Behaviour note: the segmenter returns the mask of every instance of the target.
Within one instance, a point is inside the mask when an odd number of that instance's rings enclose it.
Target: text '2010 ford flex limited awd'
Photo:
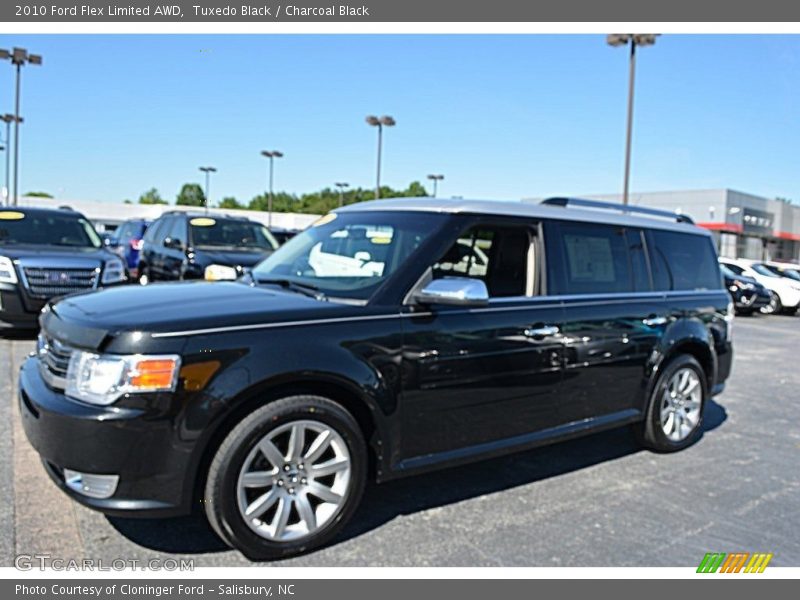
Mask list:
[[[37,351],[21,367],[19,397],[25,431],[55,483],[84,505],[115,515],[171,516],[202,507],[217,534],[253,560],[300,553],[330,541],[355,510],[368,476],[381,481],[632,423],[644,445],[661,452],[682,449],[699,439],[707,398],[720,392],[731,368],[730,307],[710,235],[685,217],[587,201],[553,199],[541,205],[423,198],[379,201],[348,206],[318,220],[235,283],[190,282],[114,289],[70,296],[45,308]]]

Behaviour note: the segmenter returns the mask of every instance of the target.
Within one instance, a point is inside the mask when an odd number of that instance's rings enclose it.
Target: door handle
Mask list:
[[[650,327],[658,326],[666,324],[669,320],[665,317],[652,315],[642,320],[643,324]]]
[[[555,326],[540,326],[542,327],[526,328],[524,331],[524,335],[528,337],[541,338],[555,335],[559,333],[560,331],[559,327]]]

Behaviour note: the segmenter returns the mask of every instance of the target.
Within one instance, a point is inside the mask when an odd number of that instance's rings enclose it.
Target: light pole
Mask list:
[[[344,204],[344,190],[349,187],[349,183],[345,182],[337,182],[333,185],[339,190],[339,207],[342,207]]]
[[[216,168],[209,166],[204,167],[199,167],[200,171],[205,173],[205,199],[204,203],[205,207],[205,212],[208,213],[208,208],[210,197],[209,198],[210,188],[210,174],[216,172],[217,170]]]
[[[11,123],[16,121],[17,117],[11,114],[5,114],[0,116],[0,120],[6,123],[5,151],[5,175],[4,200],[6,204],[10,204],[10,151],[10,129]],[[23,118],[19,118],[19,123],[23,122]]]
[[[623,195],[623,204],[627,205],[629,196],[630,161],[631,153],[632,128],[634,93],[635,67],[636,46],[647,46],[655,44],[657,34],[611,34],[607,36],[607,43],[614,48],[630,44],[629,79],[628,102],[627,125],[624,180]]]
[[[438,182],[444,179],[444,175],[440,174],[431,174],[427,175],[428,179],[433,181],[433,196],[431,197],[437,198],[437,186]]]
[[[19,125],[22,120],[20,117],[20,98],[21,76],[21,68],[24,64],[41,65],[42,59],[41,55],[29,54],[26,49],[20,48],[14,48],[11,52],[4,50],[0,50],[0,59],[10,59],[12,64],[16,66],[15,105],[14,122],[15,126],[14,137],[14,177],[13,204],[17,206],[18,200],[19,176]]]
[[[385,115],[379,118],[379,117],[372,115],[366,116],[366,122],[371,126],[378,127],[377,163],[376,191],[375,195],[376,199],[380,199],[380,187],[381,165],[382,141],[382,132],[384,126],[391,127],[395,125],[396,121],[390,116]]]
[[[268,209],[269,213],[268,218],[268,227],[272,227],[273,199],[273,187],[274,165],[274,159],[283,157],[285,155],[281,152],[276,150],[271,151],[262,151],[261,154],[265,157],[269,159],[268,191]]]

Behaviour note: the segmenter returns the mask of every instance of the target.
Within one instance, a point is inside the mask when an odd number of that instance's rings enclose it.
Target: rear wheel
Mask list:
[[[708,387],[705,371],[692,355],[680,355],[670,362],[659,377],[653,390],[648,407],[645,420],[638,430],[640,441],[648,448],[662,452],[670,452],[684,449],[698,440],[702,433],[703,412],[708,394]]]
[[[366,447],[356,421],[343,407],[328,399],[316,396],[293,396],[265,405],[248,416],[233,429],[220,446],[210,466],[205,489],[204,503],[209,522],[222,539],[253,560],[271,559],[295,555],[327,543],[337,534],[355,510],[362,495],[366,476]]]

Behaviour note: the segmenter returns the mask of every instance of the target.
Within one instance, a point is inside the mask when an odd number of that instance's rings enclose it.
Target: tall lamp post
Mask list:
[[[10,127],[12,122],[16,122],[17,118],[14,114],[5,114],[0,116],[0,120],[6,123],[5,145],[5,175],[4,200],[6,204],[11,204],[10,196],[11,192],[10,187],[10,155],[11,151],[10,146]],[[23,122],[23,118],[19,118],[19,123]]]
[[[632,129],[634,94],[635,64],[636,50],[637,46],[649,46],[655,44],[656,38],[659,34],[611,34],[607,36],[607,42],[610,46],[615,47],[630,45],[629,76],[628,105],[625,160],[625,167],[623,193],[623,204],[627,205],[629,198],[629,187]]]
[[[344,204],[344,190],[349,187],[349,183],[345,182],[336,182],[334,187],[338,188],[339,194],[339,207],[342,207]]]
[[[14,48],[11,52],[4,50],[0,50],[0,59],[9,59],[16,68],[15,99],[14,142],[14,175],[13,198],[13,204],[17,206],[18,200],[19,176],[19,125],[22,120],[20,116],[21,67],[26,64],[37,65],[42,65],[42,55],[29,54],[26,49],[20,48]]]
[[[205,173],[205,203],[205,212],[208,213],[210,186],[210,174],[216,172],[217,170],[216,168],[209,166],[199,167],[200,171]]]
[[[438,185],[437,187],[438,182],[444,180],[444,175],[440,174],[430,174],[426,177],[433,182],[433,196],[431,197],[437,198]]]
[[[380,199],[381,156],[382,152],[382,132],[384,126],[389,127],[396,125],[396,122],[393,117],[385,115],[381,117],[370,115],[366,117],[366,121],[370,126],[374,126],[378,128],[377,161],[377,171],[375,195],[376,199]]]
[[[272,227],[273,199],[273,187],[274,165],[274,159],[283,157],[284,153],[274,150],[272,151],[262,151],[261,154],[265,157],[269,159],[268,190],[268,209],[269,213],[268,220],[268,227]]]

